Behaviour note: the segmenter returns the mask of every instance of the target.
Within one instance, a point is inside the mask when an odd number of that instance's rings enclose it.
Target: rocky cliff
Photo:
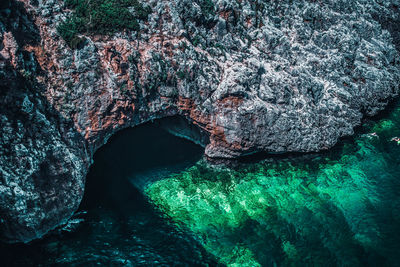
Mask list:
[[[241,1],[237,0],[139,0],[147,12],[133,30],[128,27],[109,32],[79,31],[69,40],[60,36],[60,26],[78,12],[60,0],[10,0],[0,3],[0,227],[2,239],[11,242],[33,240],[66,221],[78,207],[83,194],[85,177],[95,151],[116,131],[155,119],[178,115],[187,122],[175,124],[171,131],[204,145],[206,156],[213,158],[231,158],[262,151],[278,153],[318,151],[332,147],[340,137],[351,134],[364,115],[375,115],[398,93],[400,82],[400,57],[395,45],[399,43],[399,0],[364,0],[350,1],[326,0]],[[126,7],[132,13],[136,10]]]

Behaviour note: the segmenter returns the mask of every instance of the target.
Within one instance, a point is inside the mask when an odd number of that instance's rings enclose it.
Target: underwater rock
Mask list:
[[[184,131],[181,135],[205,146],[205,154],[212,158],[233,158],[257,152],[305,152],[318,151],[332,147],[340,137],[351,134],[364,115],[375,115],[398,93],[400,81],[400,59],[394,40],[398,42],[394,24],[399,18],[399,4],[397,0],[386,1],[382,4],[372,0],[355,1],[276,1],[271,3],[225,0],[201,1],[162,1],[150,0],[145,3],[151,10],[147,18],[138,22],[138,31],[126,30],[110,34],[78,33],[73,45],[61,38],[57,28],[75,11],[65,7],[63,1],[21,1],[2,1],[0,21],[0,82],[1,90],[0,123],[0,206],[2,238],[9,241],[27,241],[37,238],[67,220],[78,206],[82,197],[86,173],[94,153],[116,131],[155,119],[179,115],[190,124],[196,125],[196,132]],[[176,124],[169,130],[179,129]]]

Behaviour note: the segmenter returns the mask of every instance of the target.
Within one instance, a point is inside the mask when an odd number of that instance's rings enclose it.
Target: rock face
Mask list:
[[[63,0],[22,0],[2,2],[1,6],[0,27],[0,227],[2,239],[11,242],[22,241],[26,242],[39,237],[68,219],[77,208],[83,195],[85,176],[94,153],[115,131],[151,120],[178,115],[188,122],[175,124],[171,131],[191,139],[205,146],[205,155],[215,158],[231,158],[261,151],[274,152],[307,152],[328,149],[342,136],[351,135],[363,116],[376,114],[398,93],[400,82],[400,58],[395,46],[399,39],[395,32],[398,27],[400,2],[396,0],[320,1],[290,0],[274,1],[196,0],[149,0],[140,2],[152,9],[147,21],[141,23],[139,32],[121,32],[108,36],[91,35],[79,36],[85,40],[77,49],[71,49],[57,32],[57,26],[74,11],[65,9]],[[192,135],[181,128],[186,124],[201,130]]]

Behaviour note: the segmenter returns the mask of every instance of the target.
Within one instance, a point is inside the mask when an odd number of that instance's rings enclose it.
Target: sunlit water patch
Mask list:
[[[254,163],[243,164],[235,168],[221,168],[211,167],[202,160],[187,170],[151,184],[146,189],[146,194],[158,208],[180,228],[188,229],[199,237],[206,250],[216,256],[220,262],[234,266],[400,266],[400,138],[400,107],[392,108],[392,112],[376,122],[371,121],[365,122],[356,137],[344,141],[330,152],[301,159],[291,160],[282,158]]]

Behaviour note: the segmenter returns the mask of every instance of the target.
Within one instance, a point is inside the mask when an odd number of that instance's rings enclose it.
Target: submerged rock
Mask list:
[[[73,11],[64,7],[63,1],[6,1],[1,4],[0,29],[0,84],[1,88],[0,127],[0,226],[3,239],[10,241],[27,241],[37,238],[68,219],[78,206],[82,197],[86,173],[94,153],[116,131],[158,118],[180,115],[197,128],[195,133],[183,130],[181,135],[205,146],[205,154],[212,158],[233,158],[261,151],[272,152],[308,152],[331,148],[340,137],[351,134],[364,115],[374,115],[385,107],[388,101],[398,94],[400,81],[399,54],[395,47],[398,37],[394,32],[399,18],[399,2],[395,0],[381,2],[372,0],[348,1],[277,1],[273,2],[220,0],[206,1],[145,1],[151,10],[147,20],[139,21],[138,32],[126,31],[105,35],[89,34],[77,35],[72,49],[59,35],[57,28]],[[171,132],[179,131],[180,124],[172,127]]]

